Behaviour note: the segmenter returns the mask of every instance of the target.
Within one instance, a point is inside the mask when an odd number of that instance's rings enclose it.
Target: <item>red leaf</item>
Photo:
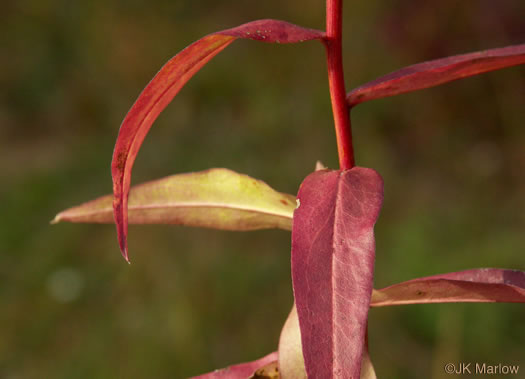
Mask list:
[[[367,101],[401,94],[435,86],[456,80],[504,68],[525,63],[525,44],[521,44],[466,54],[453,56],[412,65],[386,75],[372,81],[354,89],[347,94],[347,102],[351,106]]]
[[[220,370],[216,370],[210,373],[205,374],[193,377],[193,379],[246,379],[253,375],[257,370],[272,362],[277,361],[278,357],[278,352],[273,352],[264,357],[252,362],[244,363],[230,366],[226,368]]]
[[[293,43],[324,38],[323,32],[310,29],[306,29],[286,22],[273,20],[259,20],[231,29],[211,34],[190,45],[166,63],[142,92],[126,116],[121,126],[113,154],[112,169],[114,200],[114,213],[120,247],[124,257],[128,261],[127,244],[127,203],[130,184],[132,167],[141,145],[152,124],[158,116],[190,78],[217,54],[238,38],[258,40],[266,42],[285,43]]]
[[[279,342],[279,371],[281,379],[307,379],[301,341],[301,336],[296,306],[295,303],[282,329]],[[373,365],[368,352],[368,337],[366,334],[364,345],[361,368],[361,374],[360,379],[377,379]]]
[[[469,270],[415,279],[390,286],[380,290],[374,290],[371,305],[375,307],[408,304],[458,302],[525,302],[525,272],[515,270],[487,268]]]
[[[345,171],[317,171],[309,175],[301,185],[298,195],[299,205],[294,214],[292,234],[292,275],[294,292],[299,320],[306,370],[310,378],[359,378],[372,285],[375,250],[373,231],[383,200],[383,182],[378,173],[370,169],[355,167]]]

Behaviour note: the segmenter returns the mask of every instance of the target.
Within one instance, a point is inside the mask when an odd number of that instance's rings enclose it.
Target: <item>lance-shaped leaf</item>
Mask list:
[[[256,371],[272,363],[277,361],[278,357],[278,352],[273,352],[255,361],[230,366],[224,369],[216,370],[213,372],[193,377],[191,379],[247,379],[253,376]]]
[[[114,200],[114,211],[120,248],[124,257],[128,261],[127,244],[127,204],[133,163],[144,139],[154,121],[162,111],[191,77],[197,72],[211,59],[235,40],[239,38],[256,40],[265,42],[292,43],[324,38],[324,32],[303,28],[286,22],[273,20],[259,20],[231,29],[211,34],[190,45],[166,63],[142,92],[126,116],[121,126],[113,154],[112,169]]]
[[[131,224],[173,224],[229,230],[241,231],[272,228],[291,230],[293,212],[296,206],[295,196],[277,192],[262,181],[225,169],[211,169],[206,171],[176,175],[135,186],[130,190],[128,209],[129,209],[128,219]],[[58,213],[52,223],[63,221],[73,222],[113,223],[112,195],[108,195]]]
[[[298,195],[298,207],[295,211],[292,232],[292,276],[306,370],[310,378],[359,378],[372,286],[375,251],[373,229],[383,201],[383,182],[378,173],[370,169],[355,167],[345,171],[317,171],[309,175],[301,185]]]
[[[367,101],[401,94],[435,86],[456,80],[500,69],[525,63],[525,44],[511,46],[453,56],[412,65],[386,75],[372,81],[354,89],[347,94],[347,102],[351,106]]]
[[[450,273],[415,279],[397,284],[378,290],[373,291],[371,306],[375,307],[408,304],[461,302],[525,302],[525,271],[490,268],[483,268]]]
[[[296,305],[294,304],[281,332],[279,344],[279,369],[281,379],[306,379],[307,377],[305,368],[301,338]],[[366,338],[365,341],[365,348],[363,354],[360,379],[377,379],[373,366],[368,353],[368,348]]]

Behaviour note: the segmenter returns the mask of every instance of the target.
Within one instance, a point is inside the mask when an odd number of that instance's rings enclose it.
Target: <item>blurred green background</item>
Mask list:
[[[4,2],[0,22],[0,317],[0,378],[182,378],[258,357],[276,349],[279,332],[292,303],[289,256],[290,234],[280,231],[237,233],[166,226],[130,226],[131,266],[120,257],[113,225],[48,224],[57,212],[111,191],[110,160],[120,122],[146,83],[169,57],[205,34],[259,18],[277,18],[320,29],[324,27],[324,2],[311,0],[267,1],[262,2],[166,0],[101,1],[22,0]],[[377,169],[385,178],[385,203],[377,228],[376,288],[421,276],[478,267],[525,268],[525,67],[516,67],[412,94],[363,104],[352,112],[357,164]],[[316,42],[284,46],[242,41],[236,42],[201,71],[158,119],[138,156],[132,181],[136,183],[182,172],[223,166],[264,180],[278,190],[293,194],[318,159],[330,167],[338,166],[322,46]],[[345,69],[349,88],[408,64],[448,55],[525,42],[524,1],[428,2],[370,0],[345,3]],[[517,363],[525,373],[525,307],[520,304],[450,304],[373,309],[370,314],[370,350],[379,378],[442,378],[446,362]]]

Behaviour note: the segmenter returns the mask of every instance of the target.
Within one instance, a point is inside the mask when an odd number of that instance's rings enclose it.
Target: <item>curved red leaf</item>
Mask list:
[[[278,357],[278,352],[273,352],[255,361],[233,365],[223,369],[213,371],[213,372],[193,377],[191,379],[246,379],[250,377],[260,368],[265,366],[270,363],[277,361]]]
[[[521,44],[466,54],[453,56],[412,65],[378,78],[352,90],[347,95],[347,102],[351,107],[360,103],[367,101],[401,94],[435,86],[456,80],[500,69],[525,63],[525,44]]]
[[[316,30],[303,28],[286,22],[274,20],[259,20],[242,25],[238,27],[211,34],[190,45],[166,63],[142,92],[126,116],[121,126],[113,154],[112,169],[114,200],[113,207],[119,242],[123,256],[128,260],[127,245],[127,202],[132,169],[136,156],[145,137],[156,118],[191,77],[203,67],[211,59],[235,40],[239,38],[278,43],[293,43],[316,39],[324,39],[324,33]]]
[[[457,302],[525,302],[525,272],[516,270],[486,268],[463,271],[414,279],[387,287],[380,290],[374,290],[371,303],[371,307],[411,304]]]
[[[336,377],[341,378],[359,378],[372,286],[375,249],[373,229],[383,201],[383,182],[378,173],[370,169],[356,167],[345,171],[317,171],[309,175],[301,185],[298,195],[299,205],[294,214],[292,233],[292,276],[306,369],[309,377],[314,378]]]

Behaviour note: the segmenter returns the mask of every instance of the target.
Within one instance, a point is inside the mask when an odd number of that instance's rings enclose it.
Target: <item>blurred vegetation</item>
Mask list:
[[[236,233],[165,226],[131,226],[129,267],[120,256],[112,225],[48,225],[56,212],[111,191],[110,160],[120,121],[149,79],[172,55],[203,35],[259,18],[277,18],[316,28],[324,28],[324,1],[303,0],[254,2],[167,0],[100,1],[24,0],[4,3],[0,20],[0,204],[0,378],[181,378],[258,357],[276,349],[280,328],[292,304],[289,259],[290,235],[280,231]],[[525,67],[516,67],[412,94],[362,104],[352,113],[358,165],[375,168],[385,177],[385,203],[377,228],[376,288],[416,277],[477,267],[525,268],[525,127]],[[283,46],[242,41],[234,43],[193,79],[157,121],[138,156],[133,178],[134,184],[179,172],[225,167],[263,179],[278,190],[293,194],[318,159],[331,167],[338,165],[327,85],[323,47],[317,42]],[[348,86],[356,86],[402,66],[443,56],[525,42],[524,1],[428,2],[374,1],[345,3],[345,64]],[[519,364],[525,369],[525,307],[520,304],[450,304],[373,309],[370,314],[370,352],[380,378],[443,378],[442,366],[450,361]]]

